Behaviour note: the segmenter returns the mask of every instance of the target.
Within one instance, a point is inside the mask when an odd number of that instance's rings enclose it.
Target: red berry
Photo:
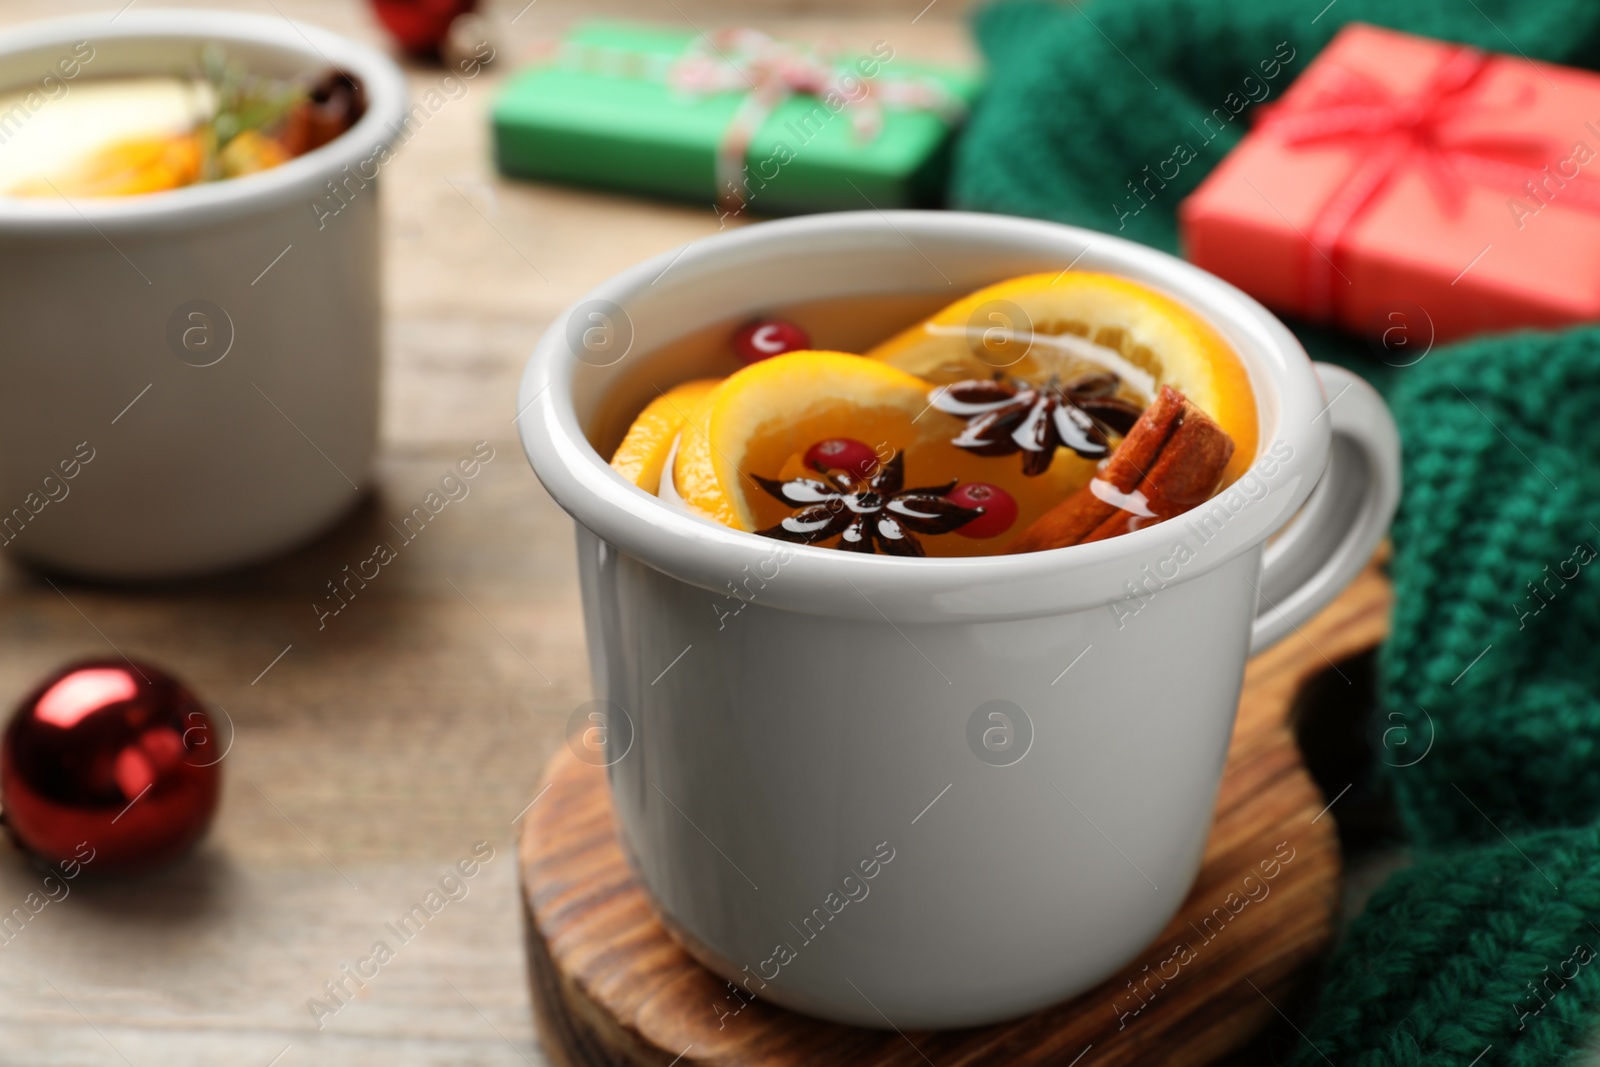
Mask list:
[[[775,319],[753,321],[742,328],[733,336],[732,345],[737,356],[747,365],[788,352],[810,349],[810,339],[806,332],[795,324]]]
[[[997,486],[985,483],[970,483],[957,486],[945,498],[965,508],[982,510],[983,514],[954,531],[969,538],[985,539],[997,536],[1007,531],[1015,523],[1018,513],[1018,504],[1007,491]]]
[[[830,469],[844,470],[863,478],[869,478],[875,473],[879,463],[878,457],[872,448],[858,440],[847,438],[834,438],[815,443],[805,454],[804,461],[807,466],[820,472],[825,472]]]

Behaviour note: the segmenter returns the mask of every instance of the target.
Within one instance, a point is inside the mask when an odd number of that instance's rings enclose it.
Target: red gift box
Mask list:
[[[1275,106],[1260,109],[1253,129],[1180,207],[1180,226],[1188,259],[1279,310],[1375,336],[1425,327],[1412,319],[1419,310],[1431,324],[1429,338],[1446,340],[1488,330],[1559,326],[1600,319],[1600,75],[1352,23],[1337,35]]]

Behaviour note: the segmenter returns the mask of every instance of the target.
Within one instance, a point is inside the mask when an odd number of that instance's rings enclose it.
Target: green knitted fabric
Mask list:
[[[1513,51],[1570,65],[1600,67],[1600,5],[1586,0],[1339,0],[1322,11],[1327,0],[1120,0],[1075,4],[1025,0],[980,8],[974,28],[989,62],[989,83],[956,147],[949,197],[954,207],[1052,219],[1101,230],[1175,252],[1177,247],[1176,205],[1235,144],[1248,123],[1248,108],[1208,141],[1205,119],[1253,96],[1275,101],[1345,21],[1363,21],[1503,52]],[[1370,358],[1366,344],[1312,326],[1295,330],[1312,355],[1351,367],[1385,390],[1392,369]],[[1196,154],[1146,207],[1129,189],[1169,161],[1180,143]],[[1266,80],[1283,41],[1294,55]]]
[[[1590,586],[1600,559],[1600,444],[1600,328],[1488,338],[1438,350],[1400,375],[1390,398],[1404,439],[1405,493],[1393,530],[1395,605],[1392,636],[1380,656],[1382,754],[1408,834],[1424,851],[1418,865],[1394,876],[1372,900],[1335,958],[1295,1067],[1407,1065],[1470,1064],[1490,1045],[1493,1064],[1557,1065],[1581,1060],[1600,1013],[1600,902],[1600,655],[1600,600]]]
[[[1600,830],[1555,830],[1521,839],[1518,850],[1502,842],[1430,857],[1390,878],[1335,958],[1319,1009],[1290,1063],[1297,1067],[1491,1067],[1545,1067],[1570,1062],[1584,1051],[1600,1001],[1600,934],[1590,918],[1600,914]]]
[[[1522,334],[1481,339],[1435,352],[1400,375],[1390,398],[1404,441],[1404,499],[1393,530],[1395,602],[1392,636],[1381,656],[1381,696],[1397,743],[1384,753],[1390,772],[1411,839],[1425,845],[1500,838],[1521,830],[1592,823],[1600,816],[1600,562],[1600,329],[1589,327],[1560,334]]]
[[[1393,532],[1394,631],[1380,658],[1382,759],[1418,860],[1376,894],[1335,956],[1292,1063],[1310,1065],[1573,1064],[1588,1047],[1600,1005],[1600,601],[1591,587],[1600,577],[1600,401],[1600,328],[1492,337],[1443,348],[1405,369],[1385,368],[1358,339],[1301,326],[1297,331],[1314,356],[1351,365],[1384,388],[1402,428],[1406,490]],[[1249,112],[1208,140],[1203,120],[1235,94],[1276,99],[1345,21],[1355,20],[1590,68],[1600,66],[1600,4],[1567,0],[1523,4],[1513,0],[1304,0],[1120,0],[1072,5],[1022,0],[981,8],[975,21],[992,80],[956,150],[951,196],[953,206],[1061,220],[1176,250],[1175,206],[1236,143]],[[1181,142],[1197,154],[1148,204],[1128,188],[1173,155]]]

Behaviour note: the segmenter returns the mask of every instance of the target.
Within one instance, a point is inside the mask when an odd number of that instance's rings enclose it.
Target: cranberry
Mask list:
[[[985,539],[997,536],[1007,531],[1015,523],[1018,513],[1018,505],[1014,498],[1003,488],[988,483],[969,483],[958,486],[947,495],[946,499],[965,508],[980,509],[985,513],[960,527],[955,532],[970,538]]]
[[[804,464],[821,473],[831,469],[844,470],[863,478],[870,478],[879,466],[878,456],[869,446],[858,440],[847,438],[834,438],[817,442],[804,455]]]
[[[809,349],[810,341],[808,334],[799,326],[785,321],[773,319],[752,322],[743,327],[735,334],[732,343],[735,353],[744,364],[752,364],[780,354]]]

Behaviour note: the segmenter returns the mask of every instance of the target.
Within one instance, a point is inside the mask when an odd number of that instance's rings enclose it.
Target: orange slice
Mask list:
[[[950,534],[924,537],[921,542],[928,555],[982,555],[1000,552],[1037,517],[1090,479],[1096,465],[1062,448],[1048,470],[1036,477],[1025,477],[1013,456],[1009,462],[987,459],[953,444],[966,422],[929,406],[930,383],[881,361],[837,352],[802,351],[763,360],[734,373],[706,398],[682,428],[673,470],[674,487],[684,503],[729,526],[750,531],[765,529],[794,514],[795,508],[762,490],[753,476],[782,481],[801,476],[817,477],[802,461],[813,444],[833,438],[850,438],[867,444],[883,462],[903,452],[905,487],[943,486],[951,482],[992,484],[1008,491],[1018,504],[1018,518],[1004,534],[982,540]]]
[[[936,384],[991,376],[999,372],[1039,384],[1054,375],[1066,381],[1089,372],[1114,371],[1142,405],[1161,384],[1173,386],[1213,418],[1233,439],[1236,451],[1221,479],[1224,487],[1244,472],[1255,459],[1258,440],[1257,410],[1248,374],[1235,352],[1210,325],[1181,304],[1136,282],[1103,273],[1070,272],[1024,276],[981,289],[867,352],[868,356]]]
[[[183,133],[135,138],[119,141],[101,148],[70,171],[51,180],[41,178],[22,183],[9,191],[18,196],[115,197],[170,190],[192,184],[199,180],[204,154],[199,134]]]
[[[611,468],[652,495],[657,492],[664,464],[684,422],[720,383],[722,379],[700,379],[675,386],[648,404],[634,421],[610,461]]]

